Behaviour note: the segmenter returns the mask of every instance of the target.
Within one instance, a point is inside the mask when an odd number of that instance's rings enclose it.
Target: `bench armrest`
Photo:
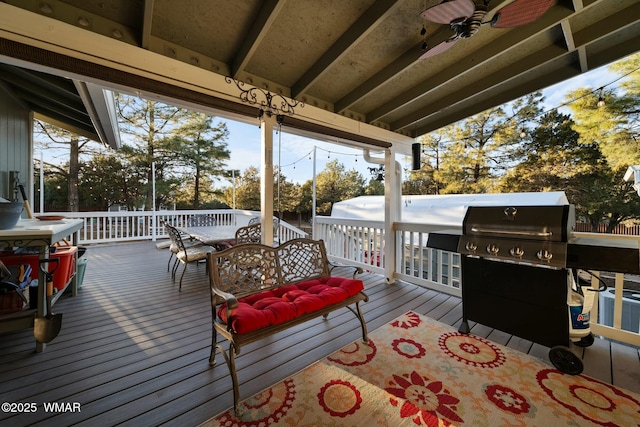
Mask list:
[[[353,279],[355,279],[357,274],[362,274],[364,270],[361,267],[357,266],[347,265],[343,265],[335,264],[330,261],[326,261],[329,266],[329,271],[332,272],[334,268],[338,267],[342,267],[352,269],[354,269],[353,275]]]
[[[227,292],[222,291],[214,287],[210,288],[214,294],[224,300],[228,311],[237,308],[238,304],[238,300],[235,295],[232,294]]]
[[[227,292],[222,291],[212,286],[211,288],[212,296],[212,315],[215,323],[217,316],[217,306],[214,301],[216,297],[224,299],[226,315],[226,319],[228,319],[226,326],[227,330],[232,331],[231,323],[232,315],[233,311],[238,308],[238,300],[235,295]]]

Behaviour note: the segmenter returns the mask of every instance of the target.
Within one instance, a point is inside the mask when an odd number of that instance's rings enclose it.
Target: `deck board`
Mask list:
[[[76,297],[64,296],[54,306],[54,312],[63,314],[63,327],[59,336],[41,353],[36,353],[32,330],[0,334],[0,394],[4,401],[41,402],[61,401],[82,403],[82,412],[52,415],[41,410],[35,414],[16,416],[0,413],[0,424],[21,425],[117,425],[146,426],[157,425],[186,426],[195,425],[232,406],[231,379],[222,356],[218,354],[216,367],[209,368],[208,359],[211,345],[210,302],[205,266],[190,265],[185,275],[181,293],[167,271],[168,250],[158,250],[152,242],[91,246],[85,255],[89,260],[83,286]],[[351,312],[345,309],[330,314],[327,319],[316,319],[246,346],[236,360],[242,398],[260,391],[361,337],[360,324]],[[381,275],[366,273],[361,276],[370,300],[362,305],[369,332],[412,310],[456,327],[461,323],[462,307],[461,299],[403,282],[388,285]],[[586,374],[640,393],[640,354],[637,349],[598,339],[593,347],[582,350]],[[543,359],[547,357],[548,348],[470,321],[473,333]],[[337,269],[336,274],[348,275],[347,269]]]

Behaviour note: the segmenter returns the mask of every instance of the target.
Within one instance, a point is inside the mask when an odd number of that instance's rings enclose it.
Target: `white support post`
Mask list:
[[[394,275],[396,267],[397,243],[395,233],[393,229],[394,222],[399,221],[400,217],[401,196],[402,192],[401,183],[401,166],[395,160],[394,152],[390,149],[385,149],[385,244],[384,251],[385,257],[384,272],[385,278],[389,284],[395,283],[395,279]]]
[[[317,148],[318,147],[314,146],[313,155],[313,162],[312,193],[312,238],[316,239],[318,234],[316,222],[316,182],[317,184],[316,177],[316,156]]]
[[[261,239],[261,243],[269,246],[273,246],[273,189],[274,185],[273,150],[273,129],[276,117],[265,114],[261,118],[261,164],[262,168],[261,181],[261,222],[262,226]]]

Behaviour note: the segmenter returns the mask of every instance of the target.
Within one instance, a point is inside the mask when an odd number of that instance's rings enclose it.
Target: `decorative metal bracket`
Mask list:
[[[381,165],[378,168],[374,167],[368,167],[368,169],[373,178],[377,180],[378,181],[382,181],[384,180],[385,172],[384,167],[385,166]]]
[[[269,118],[273,115],[281,116],[286,114],[292,116],[295,114],[294,108],[298,106],[304,107],[304,103],[299,101],[287,98],[279,94],[275,94],[257,87],[245,88],[245,83],[237,80],[230,77],[226,76],[224,80],[228,83],[234,83],[240,91],[239,99],[251,105],[256,105],[260,107],[259,118],[266,114]]]

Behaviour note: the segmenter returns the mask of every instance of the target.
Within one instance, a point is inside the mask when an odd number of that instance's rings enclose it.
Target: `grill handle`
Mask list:
[[[514,236],[523,237],[521,236],[532,237],[551,237],[553,233],[550,231],[510,231],[498,229],[494,229],[480,228],[472,225],[471,230],[472,232],[482,234],[490,234],[499,235]]]

